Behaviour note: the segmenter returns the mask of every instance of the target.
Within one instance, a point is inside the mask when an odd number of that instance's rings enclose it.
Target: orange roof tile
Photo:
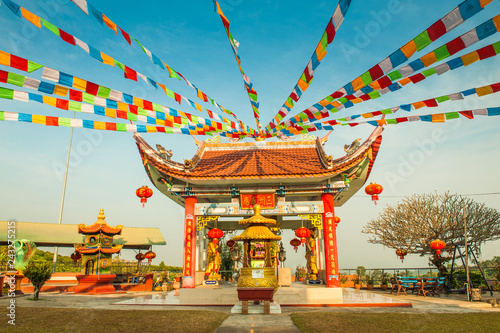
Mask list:
[[[121,251],[122,245],[115,245],[111,247],[100,247],[100,246],[89,248],[82,244],[78,245],[75,245],[75,249],[78,253],[85,254],[93,254],[99,252],[107,254],[113,254],[117,253]]]
[[[149,163],[158,170],[175,178],[190,179],[263,179],[308,177],[319,177],[333,175],[343,172],[365,159],[367,155],[372,155],[370,169],[379,148],[381,140],[381,129],[374,132],[370,138],[353,154],[333,160],[325,153],[320,139],[305,141],[245,143],[222,143],[214,144],[203,142],[193,158],[184,164],[165,160],[159,157],[158,153],[147,144],[140,136],[136,135],[137,144],[144,164]]]
[[[104,219],[105,218],[103,209],[101,209],[99,214],[98,219],[93,225],[87,226],[84,224],[78,224],[78,232],[84,234],[92,234],[100,232],[111,235],[120,234],[123,228],[123,225],[119,225],[115,227],[109,226]]]

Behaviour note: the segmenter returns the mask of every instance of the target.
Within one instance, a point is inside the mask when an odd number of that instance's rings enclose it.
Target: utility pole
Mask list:
[[[60,207],[58,220],[58,224],[61,224],[62,221],[63,211],[65,196],[67,180],[69,166],[71,149],[72,145],[72,141],[74,128],[72,126],[71,131],[69,145],[68,150],[67,159],[63,184],[62,196],[61,197]],[[52,273],[55,273],[56,271],[57,262],[58,248],[56,245],[54,249],[53,264]],[[76,111],[75,110],[73,119],[75,119],[76,115]]]
[[[465,213],[465,198],[464,200],[463,208],[464,228],[464,237],[465,257],[465,261],[466,281],[466,286],[467,300],[470,301],[471,299],[470,281],[469,270],[468,257],[469,257],[468,253],[467,232],[467,221]]]

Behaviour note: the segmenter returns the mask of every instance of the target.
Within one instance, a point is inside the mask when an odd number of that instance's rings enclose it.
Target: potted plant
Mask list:
[[[367,281],[366,279],[367,285],[367,289],[369,290],[373,290],[374,284],[374,275],[373,273],[369,273],[367,276]]]
[[[346,286],[346,281],[347,283],[348,277],[345,275],[341,275],[340,278],[340,286],[341,288],[345,288]]]
[[[302,282],[306,276],[307,275],[307,271],[305,267],[297,266],[295,274],[296,278],[296,281],[298,281]]]
[[[353,280],[355,289],[359,289],[358,290],[361,288],[360,279],[359,275],[354,275],[354,276]]]
[[[380,286],[382,290],[386,290],[388,289],[388,285],[389,279],[388,273],[382,273],[381,278],[381,284]]]

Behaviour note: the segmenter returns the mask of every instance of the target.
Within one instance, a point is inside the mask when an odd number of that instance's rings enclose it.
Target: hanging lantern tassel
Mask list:
[[[311,232],[308,228],[302,227],[300,228],[299,228],[295,231],[295,235],[300,238],[301,238],[301,242],[303,247],[306,242],[306,239],[311,236]]]
[[[407,251],[406,251],[402,249],[397,249],[396,251],[396,255],[398,255],[401,260],[402,264],[403,262],[404,258],[407,254]]]
[[[431,242],[431,248],[435,250],[436,250],[437,258],[440,259],[441,250],[445,249],[446,248],[446,244],[445,242],[438,239],[437,239]]]
[[[147,203],[147,199],[151,197],[153,193],[152,189],[144,185],[136,190],[136,195],[141,198],[142,207],[145,207],[145,203]]]
[[[365,189],[365,193],[372,196],[372,200],[376,206],[379,199],[378,194],[382,193],[383,189],[383,187],[379,184],[373,182],[366,186]]]
[[[291,244],[294,248],[295,252],[297,252],[298,248],[298,247],[301,243],[301,241],[299,239],[295,238],[290,241],[290,246]]]

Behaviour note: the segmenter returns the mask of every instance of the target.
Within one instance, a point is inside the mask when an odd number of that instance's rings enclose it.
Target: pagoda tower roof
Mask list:
[[[95,234],[101,232],[110,235],[120,235],[123,227],[123,225],[119,225],[115,227],[112,227],[107,224],[105,220],[104,209],[101,209],[96,222],[92,225],[88,226],[84,224],[78,224],[78,232],[82,234]]]
[[[94,254],[100,252],[100,253],[111,254],[119,253],[121,250],[123,245],[114,245],[110,247],[101,247],[100,245],[93,247],[88,247],[84,245],[86,244],[75,244],[74,246],[76,251],[82,254]]]

